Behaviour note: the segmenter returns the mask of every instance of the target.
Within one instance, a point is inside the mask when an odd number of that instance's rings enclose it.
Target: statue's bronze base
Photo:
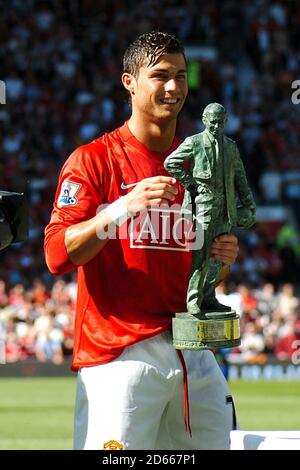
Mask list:
[[[186,349],[193,350],[224,348],[231,348],[240,345],[240,328],[239,317],[234,310],[227,312],[202,312],[198,315],[193,315],[189,313],[177,313],[175,318],[173,318],[173,344],[176,349]]]

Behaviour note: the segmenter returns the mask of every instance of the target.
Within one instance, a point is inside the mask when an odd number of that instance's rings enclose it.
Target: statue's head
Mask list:
[[[226,124],[227,120],[227,113],[225,107],[218,103],[211,103],[206,106],[203,112],[202,120],[207,130],[216,138],[221,136],[224,132],[224,128]]]

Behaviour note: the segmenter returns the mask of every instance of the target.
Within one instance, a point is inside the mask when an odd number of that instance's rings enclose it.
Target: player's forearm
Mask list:
[[[105,209],[89,220],[68,227],[65,234],[65,244],[68,255],[73,264],[77,265],[84,265],[96,256],[103,248],[106,244],[109,238],[108,235],[108,231],[110,226],[113,222],[107,210]]]

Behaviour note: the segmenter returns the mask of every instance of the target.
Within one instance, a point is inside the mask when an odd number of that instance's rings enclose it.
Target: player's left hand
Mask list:
[[[211,256],[217,260],[222,262],[226,265],[231,265],[236,261],[239,249],[238,240],[236,236],[232,234],[222,234],[215,238],[212,244],[211,252]]]

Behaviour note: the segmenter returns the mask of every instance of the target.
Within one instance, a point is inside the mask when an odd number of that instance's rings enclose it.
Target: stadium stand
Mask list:
[[[6,104],[0,106],[0,189],[27,193],[30,205],[30,221],[29,242],[8,249],[0,253],[0,343],[5,344],[5,355],[8,362],[23,360],[31,357],[60,364],[72,351],[73,318],[76,295],[76,279],[73,274],[56,280],[48,273],[43,257],[43,230],[49,219],[59,168],[74,148],[121,124],[128,117],[128,105],[120,81],[122,54],[130,40],[144,31],[159,29],[174,32],[185,44],[189,61],[189,97],[180,118],[178,132],[183,137],[201,130],[201,112],[208,102],[219,101],[229,110],[229,120],[226,133],[238,143],[258,207],[258,222],[253,230],[239,234],[241,246],[238,262],[233,266],[230,279],[218,294],[234,303],[242,314],[243,346],[230,354],[230,360],[263,361],[273,354],[280,360],[290,358],[294,351],[293,345],[300,337],[299,313],[300,223],[300,160],[299,155],[300,133],[300,106],[292,102],[292,82],[300,78],[299,28],[300,4],[294,1],[247,0],[243,2],[228,1],[164,0],[164,9],[160,8],[160,0],[92,1],[57,1],[12,0],[2,8],[0,19],[0,79],[6,83]]]

